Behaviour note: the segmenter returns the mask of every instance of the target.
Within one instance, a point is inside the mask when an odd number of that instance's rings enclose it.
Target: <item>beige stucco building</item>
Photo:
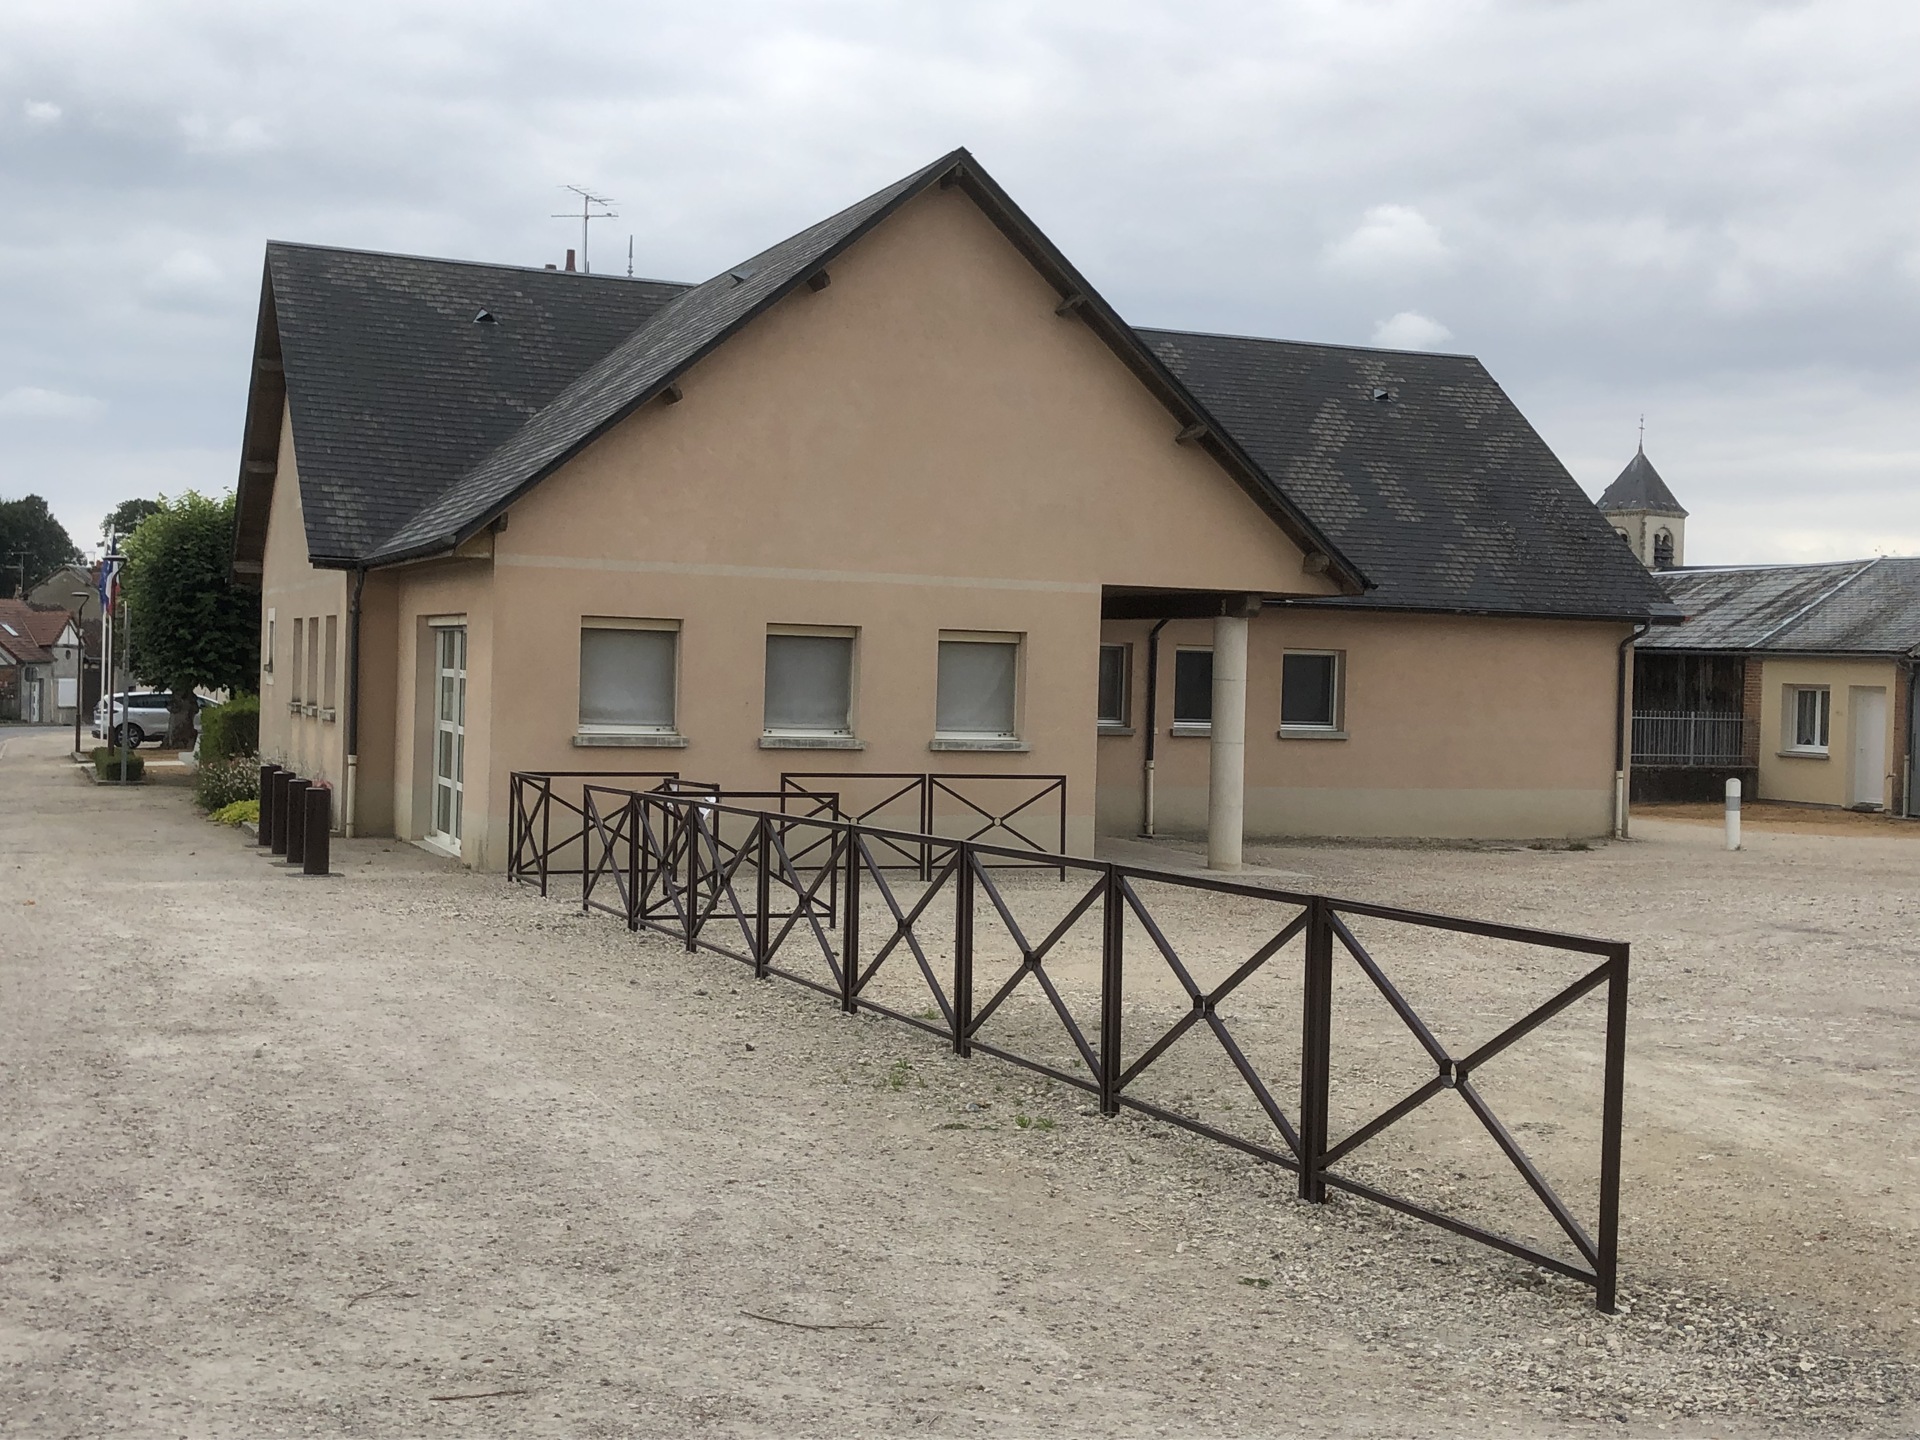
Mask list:
[[[1099,830],[1207,833],[1216,864],[1235,865],[1243,835],[1593,836],[1615,824],[1629,639],[1664,600],[1501,390],[1474,360],[1131,329],[965,152],[958,152],[698,286],[279,245],[268,248],[241,479],[236,568],[262,585],[262,751],[334,786],[342,825],[424,841],[488,869],[503,866],[509,774],[529,770],[673,771],[737,788],[770,789],[790,770],[1065,775],[1070,846],[1085,852]]]

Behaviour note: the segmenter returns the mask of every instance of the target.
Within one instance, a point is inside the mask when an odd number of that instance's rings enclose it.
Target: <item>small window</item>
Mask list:
[[[1662,528],[1655,533],[1653,549],[1655,567],[1660,569],[1671,568],[1674,563],[1674,538],[1669,530]]]
[[[939,641],[936,710],[936,734],[940,736],[1011,739],[1017,735],[1017,680],[1019,664],[1019,638],[1015,636],[966,637],[946,635]]]
[[[1102,644],[1099,651],[1098,700],[1097,721],[1102,728],[1121,729],[1127,727],[1129,714],[1131,646],[1124,644]]]
[[[307,666],[304,698],[308,704],[317,706],[319,695],[319,663],[321,634],[319,617],[315,616],[308,619],[307,648]]]
[[[1178,649],[1175,654],[1173,720],[1175,727],[1211,727],[1213,656],[1211,649]]]
[[[1786,687],[1787,713],[1786,718],[1790,749],[1825,753],[1829,746],[1830,690],[1826,687]]]
[[[274,608],[268,608],[266,615],[263,670],[267,683],[273,684],[276,618]]]
[[[329,712],[336,708],[337,692],[338,644],[338,615],[327,615],[324,622],[324,643],[321,705]]]
[[[672,733],[675,717],[678,630],[676,622],[587,620],[581,629],[579,726],[582,732],[621,733]]]
[[[851,720],[854,638],[851,634],[775,632],[767,635],[765,674],[764,727],[769,735],[851,735]]]
[[[292,647],[292,664],[291,668],[292,684],[291,703],[298,704],[302,701],[301,685],[303,673],[302,660],[305,637],[305,623],[303,618],[295,617]]]
[[[1288,652],[1283,656],[1281,706],[1282,729],[1338,730],[1340,723],[1340,656],[1333,652]]]

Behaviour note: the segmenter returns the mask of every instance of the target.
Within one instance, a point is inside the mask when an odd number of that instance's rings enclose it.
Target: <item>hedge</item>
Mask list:
[[[259,702],[257,695],[242,694],[223,704],[206,709],[200,716],[201,725],[199,758],[202,765],[215,764],[235,756],[251,756],[258,752]]]
[[[102,780],[118,783],[121,777],[121,749],[103,746],[92,750],[92,759],[97,777]],[[142,781],[144,773],[144,759],[136,752],[127,753],[125,775],[128,783]]]

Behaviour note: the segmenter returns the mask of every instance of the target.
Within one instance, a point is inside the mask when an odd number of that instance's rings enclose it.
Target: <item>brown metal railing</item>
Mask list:
[[[1296,1173],[1300,1199],[1319,1204],[1332,1188],[1370,1200],[1594,1287],[1600,1310],[1615,1309],[1629,947],[1625,943],[1265,888],[1240,882],[874,827],[843,817],[835,797],[809,791],[813,814],[733,802],[797,797],[594,787],[583,788],[583,905],[750,967],[758,977],[780,976],[831,997],[848,1013],[869,1009],[940,1038],[962,1057],[981,1051],[1092,1094],[1109,1117],[1129,1108]],[[1587,994],[1605,993],[1596,1223],[1589,1231],[1496,1113],[1475,1079],[1482,1068]],[[1446,932],[1593,957],[1599,962],[1465,1054],[1443,1043],[1355,929],[1356,924],[1422,933]],[[1352,1169],[1355,1153],[1450,1091],[1524,1181],[1571,1247],[1571,1257],[1398,1193]],[[1425,1081],[1338,1136],[1329,1119],[1334,1075],[1333,992],[1343,956],[1380,995],[1433,1070]],[[1256,1104],[1262,1133],[1249,1136],[1138,1092],[1140,1084],[1188,1033],[1211,1037]],[[1150,899],[1160,891],[1203,895],[1256,918],[1260,939],[1221,982],[1203,987]],[[1273,970],[1301,981],[1298,1084],[1256,1065],[1221,1006],[1252,978]],[[1028,933],[1009,900],[1009,866],[1061,871],[1086,886],[1041,936]],[[1067,1047],[1061,1054],[983,1038],[981,1031],[1029,983],[1041,993]],[[1083,1025],[1049,972],[1048,961],[1071,942],[1089,949],[1098,936],[1098,1025]],[[1128,1016],[1144,1013],[1144,990],[1171,977],[1188,1008],[1137,1049],[1127,1045]],[[976,982],[975,960],[997,948],[1019,956],[1012,974],[988,993]],[[878,999],[875,981],[906,968],[908,989],[929,1001],[917,1013],[892,990]],[[902,878],[887,856],[929,854],[928,879]],[[1342,1084],[1378,1087],[1379,1073],[1356,1076],[1343,1060]],[[614,903],[595,897],[611,882]]]

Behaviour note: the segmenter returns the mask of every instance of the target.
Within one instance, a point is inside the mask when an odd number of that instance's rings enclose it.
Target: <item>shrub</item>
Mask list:
[[[258,751],[259,701],[257,695],[242,694],[221,705],[210,707],[201,713],[200,760],[203,765],[223,761],[231,757],[254,754]]]
[[[235,801],[214,811],[207,816],[208,820],[215,823],[232,826],[238,826],[244,822],[257,825],[259,821],[259,802],[256,798]]]
[[[92,757],[96,775],[100,779],[118,783],[121,777],[121,751],[115,748],[103,746],[93,749]],[[144,759],[137,753],[129,753],[126,762],[126,778],[129,783],[142,781],[144,773]]]
[[[194,789],[194,802],[207,811],[218,811],[238,801],[259,799],[259,763],[257,757],[247,754],[228,757],[217,762],[202,761],[195,776]]]

